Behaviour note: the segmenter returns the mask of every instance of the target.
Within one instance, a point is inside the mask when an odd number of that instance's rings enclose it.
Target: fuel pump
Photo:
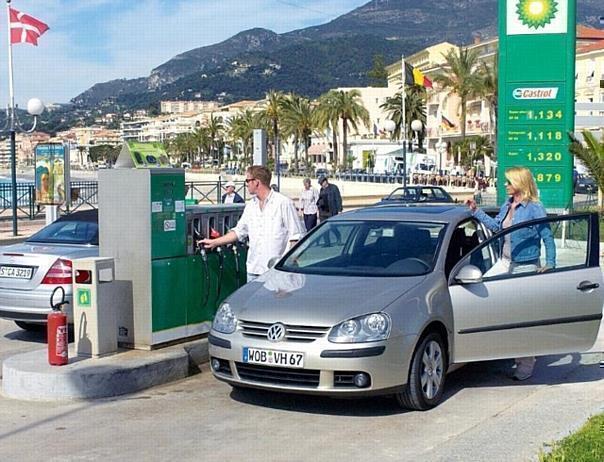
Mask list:
[[[52,312],[47,316],[47,322],[48,361],[50,365],[66,365],[68,362],[68,333],[67,316],[62,310],[62,306],[68,303],[65,299],[65,292],[63,286],[57,286],[53,291],[50,300],[50,304],[52,308]],[[56,292],[61,292],[61,301],[57,303],[54,302]]]

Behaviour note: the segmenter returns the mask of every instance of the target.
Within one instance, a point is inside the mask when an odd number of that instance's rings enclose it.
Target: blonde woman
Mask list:
[[[467,202],[474,216],[495,233],[514,225],[527,221],[543,218],[547,216],[545,209],[538,199],[538,191],[532,173],[525,167],[513,167],[505,171],[506,185],[506,192],[509,198],[501,207],[500,211],[496,217],[492,218],[478,208],[475,201],[471,199]],[[511,273],[516,273],[530,271],[542,272],[555,267],[556,250],[553,236],[549,226],[546,224],[528,228],[524,228],[520,231],[505,234],[501,258]],[[532,376],[535,361],[534,357],[516,358],[516,369],[513,377],[517,380],[525,380]],[[545,266],[540,265],[541,241],[544,242],[546,262]]]

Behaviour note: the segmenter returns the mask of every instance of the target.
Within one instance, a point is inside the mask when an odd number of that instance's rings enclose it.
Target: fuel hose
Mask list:
[[[220,299],[222,280],[223,276],[224,264],[224,255],[222,247],[216,247],[216,249],[218,256],[219,265],[218,272],[217,285],[216,300],[217,304],[220,303]]]
[[[236,243],[232,245],[232,249],[235,259],[235,269],[237,288],[241,287],[240,286],[240,268],[239,261],[238,248],[238,244]]]
[[[201,257],[205,272],[205,293],[204,300],[202,306],[206,306],[208,302],[210,293],[210,278],[208,262],[208,258],[205,249],[200,248],[199,252]]]

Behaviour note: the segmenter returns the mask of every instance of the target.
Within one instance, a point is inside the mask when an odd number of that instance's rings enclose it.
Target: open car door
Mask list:
[[[453,363],[587,351],[595,343],[602,318],[604,295],[602,271],[599,266],[599,218],[597,213],[584,213],[541,219],[518,224],[495,235],[478,246],[461,260],[452,270],[448,281],[453,310],[454,330]]]

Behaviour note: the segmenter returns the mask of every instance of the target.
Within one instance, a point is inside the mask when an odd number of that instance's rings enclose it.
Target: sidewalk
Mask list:
[[[13,236],[12,225],[12,219],[8,217],[3,217],[0,220],[0,245],[9,245],[15,243],[21,242],[45,226],[45,218],[43,217],[32,220],[26,219],[19,219],[17,223],[18,232],[17,236]]]

